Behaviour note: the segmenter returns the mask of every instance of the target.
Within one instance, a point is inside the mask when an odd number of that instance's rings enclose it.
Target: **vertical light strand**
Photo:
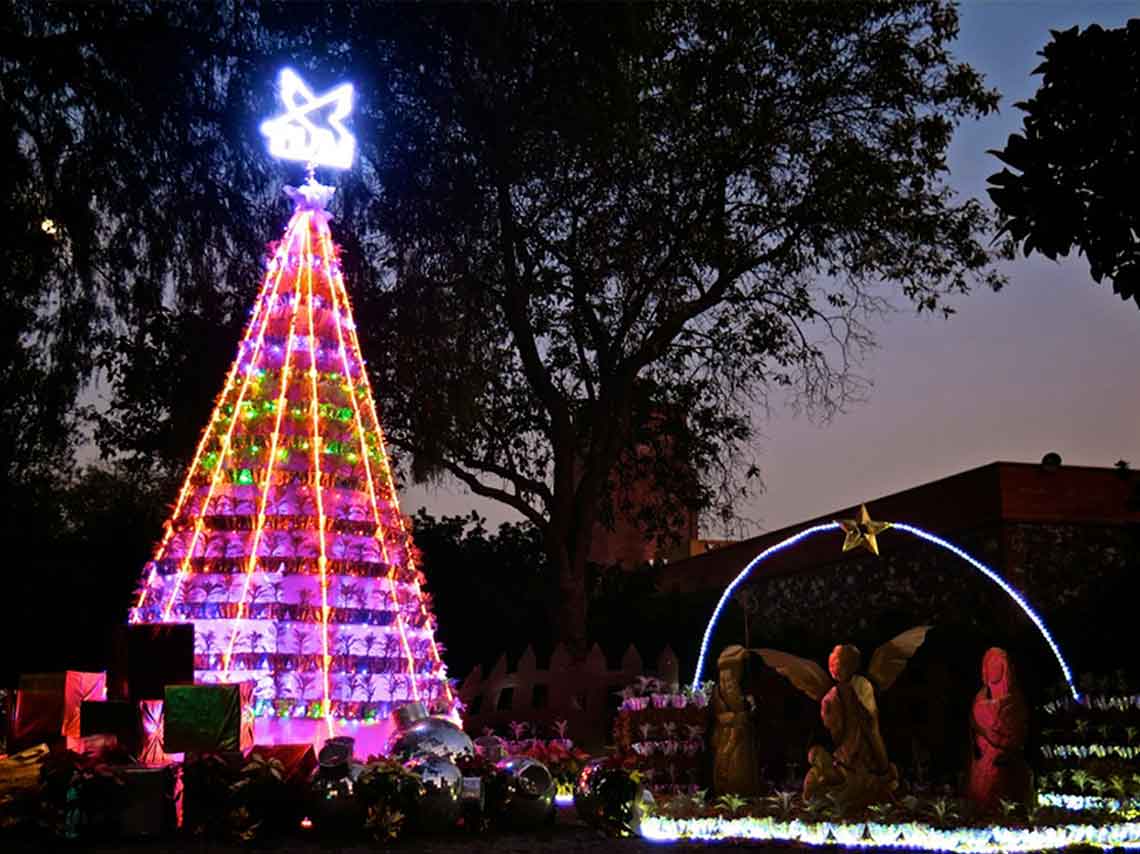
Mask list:
[[[152,564],[162,559],[174,532],[173,522],[181,514],[183,506],[190,493],[194,474],[198,467],[204,450],[215,429],[219,417],[237,374],[241,353],[232,362],[224,385],[200,440],[176,501],[174,508],[166,524],[164,534],[154,553]],[[249,338],[257,321],[268,309],[270,301],[267,297],[274,271],[269,269],[266,274],[252,313],[240,340],[243,345]],[[135,610],[142,608],[158,569],[153,565],[135,606]],[[281,249],[274,256],[275,262],[280,265]],[[133,612],[129,621],[137,622],[139,616]]]
[[[413,588],[420,604],[421,614],[427,617],[427,611],[424,605],[418,582],[414,577],[417,570],[412,552],[411,538],[404,525],[390,467],[387,462],[386,445],[379,419],[372,390],[368,378],[362,351],[355,329],[355,323],[347,327],[361,367],[361,377],[377,436],[382,460],[382,468],[395,512],[398,527],[404,538],[407,561],[413,573]],[[430,650],[434,661],[438,664],[442,661],[434,638],[434,631],[430,631],[428,637]],[[336,281],[340,288],[341,295],[347,310],[351,312],[350,302],[342,277],[338,273]],[[453,703],[454,697],[445,677],[443,686],[448,705]]]
[[[223,677],[229,672],[234,647],[255,567],[258,561],[258,551],[263,533],[269,493],[272,486],[281,426],[286,405],[296,322],[300,308],[299,287],[300,271],[294,279],[292,295],[293,306],[290,318],[284,358],[280,372],[280,386],[276,405],[275,422],[270,444],[268,462],[265,468],[264,482],[259,501],[257,523],[251,541],[250,551],[245,569],[245,576],[236,614],[233,620],[227,651],[223,656]],[[298,226],[303,225],[310,215],[306,214]]]
[[[207,494],[196,522],[191,542],[185,553],[175,580],[175,584],[163,613],[163,622],[167,622],[176,601],[199,537],[204,526],[203,518],[208,509],[225,463],[226,456],[230,453],[233,431],[241,416],[241,408],[248,388],[253,367],[256,363],[260,354],[269,318],[275,306],[278,287],[288,260],[288,248],[286,254],[286,264],[279,265],[268,307],[266,307],[250,361],[246,368],[239,393],[234,405],[235,410],[222,443],[222,450],[217,464],[212,475]],[[287,247],[292,245],[292,237],[299,217],[295,213],[287,228],[285,242]]]
[[[312,228],[306,229],[305,252],[306,292],[309,332],[308,341],[310,357],[309,373],[311,392],[310,411],[312,434],[313,470],[318,514],[319,550],[318,564],[320,575],[322,609],[321,613],[322,629],[322,678],[323,700],[322,712],[331,738],[334,732],[331,713],[329,671],[330,665],[328,625],[329,614],[325,519],[323,503],[323,486],[321,482],[318,383],[318,374],[313,309]]]
[[[355,416],[355,425],[365,469],[368,490],[375,526],[375,535],[380,543],[382,559],[388,567],[387,581],[396,618],[397,628],[407,662],[413,699],[419,701],[419,694],[414,663],[395,586],[395,566],[390,563],[385,535],[375,490],[362,418],[356,396],[356,386],[353,380],[342,331],[339,309],[339,298],[333,282],[330,260],[333,250],[331,237],[326,223],[321,223],[319,234],[321,238],[321,252],[324,259],[325,272],[332,298],[332,308],[337,336],[338,346]],[[362,376],[364,371],[362,358],[357,354]]]

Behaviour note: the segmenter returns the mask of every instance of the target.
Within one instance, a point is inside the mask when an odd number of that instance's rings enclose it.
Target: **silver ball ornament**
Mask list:
[[[420,755],[433,755],[453,762],[461,757],[471,757],[476,754],[471,738],[452,722],[444,718],[436,717],[428,717],[416,721],[404,729],[396,733],[389,747],[389,755],[401,762],[406,762]]]
[[[531,827],[540,825],[552,817],[556,784],[549,770],[542,762],[530,757],[510,757],[499,762],[496,767],[506,775],[509,781],[509,793],[505,806],[506,817],[514,826]]]
[[[607,764],[606,759],[596,759],[588,762],[579,775],[574,791],[574,801],[577,814],[581,820],[614,835],[622,836],[636,830],[644,813],[644,788],[634,775],[622,768]]]
[[[477,754],[489,762],[496,763],[506,758],[506,742],[501,738],[495,735],[484,735],[474,739],[474,746]]]
[[[596,758],[585,763],[578,776],[573,789],[573,798],[575,809],[579,819],[592,825],[598,821],[600,803],[597,789],[597,785],[600,781],[606,759]]]
[[[424,831],[447,831],[455,825],[460,815],[463,778],[460,769],[446,759],[432,755],[422,755],[407,763],[407,767],[420,778],[422,789],[417,805],[417,825]]]

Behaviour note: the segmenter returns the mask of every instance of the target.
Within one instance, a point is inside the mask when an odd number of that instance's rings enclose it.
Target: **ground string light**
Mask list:
[[[800,843],[815,847],[820,846],[842,847],[846,849],[900,849],[977,854],[1000,854],[1004,852],[1033,852],[1059,849],[1074,845],[1085,845],[1105,849],[1117,848],[1140,849],[1140,823],[1124,822],[1101,825],[1071,824],[1032,828],[999,826],[963,828],[936,828],[921,822],[891,823],[869,821],[829,822],[786,821],[757,817],[676,819],[659,816],[647,816],[641,820],[638,831],[648,841],[667,843],[682,841],[716,842],[734,840]]]
[[[860,508],[859,518],[820,524],[797,533],[770,547],[751,560],[726,588],[716,606],[703,635],[692,684],[695,689],[700,683],[713,633],[725,606],[739,585],[749,576],[753,569],[772,555],[825,531],[842,530],[846,533],[843,551],[862,546],[877,555],[878,551],[876,536],[884,530],[891,529],[903,531],[946,550],[965,561],[1002,589],[1030,619],[1048,645],[1059,665],[1068,688],[1074,700],[1081,703],[1082,698],[1073,680],[1071,669],[1043,620],[1020,593],[997,572],[952,543],[920,528],[902,523],[873,522],[864,507]]]

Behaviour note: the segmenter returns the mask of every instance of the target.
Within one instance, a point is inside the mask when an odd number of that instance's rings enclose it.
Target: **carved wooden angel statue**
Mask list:
[[[898,771],[889,760],[880,730],[876,693],[887,690],[895,681],[924,640],[929,626],[920,626],[906,631],[878,648],[872,656],[866,676],[858,675],[861,653],[853,645],[839,645],[834,648],[828,660],[830,676],[815,662],[775,650],[762,649],[757,651],[764,661],[810,697],[821,703],[821,718],[834,741],[833,762],[836,773],[835,794],[852,807],[888,800],[897,786]],[[818,791],[818,781],[813,781],[813,789]]]

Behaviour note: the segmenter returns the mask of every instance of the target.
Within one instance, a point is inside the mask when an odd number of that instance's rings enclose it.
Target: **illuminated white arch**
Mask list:
[[[1080,702],[1082,697],[1074,684],[1071,670],[1059,647],[1041,619],[1021,594],[998,573],[953,544],[922,529],[902,523],[892,523],[891,529],[904,531],[926,541],[942,547],[964,560],[1000,587],[1021,609],[1031,620],[1045,640],[1061,668],[1066,683],[1075,701]],[[751,560],[726,588],[718,602],[704,632],[693,680],[694,688],[700,683],[709,645],[717,623],[726,604],[739,585],[745,580],[754,568],[773,554],[824,531],[839,530],[843,527],[837,522],[829,522],[805,529],[768,548]]]

